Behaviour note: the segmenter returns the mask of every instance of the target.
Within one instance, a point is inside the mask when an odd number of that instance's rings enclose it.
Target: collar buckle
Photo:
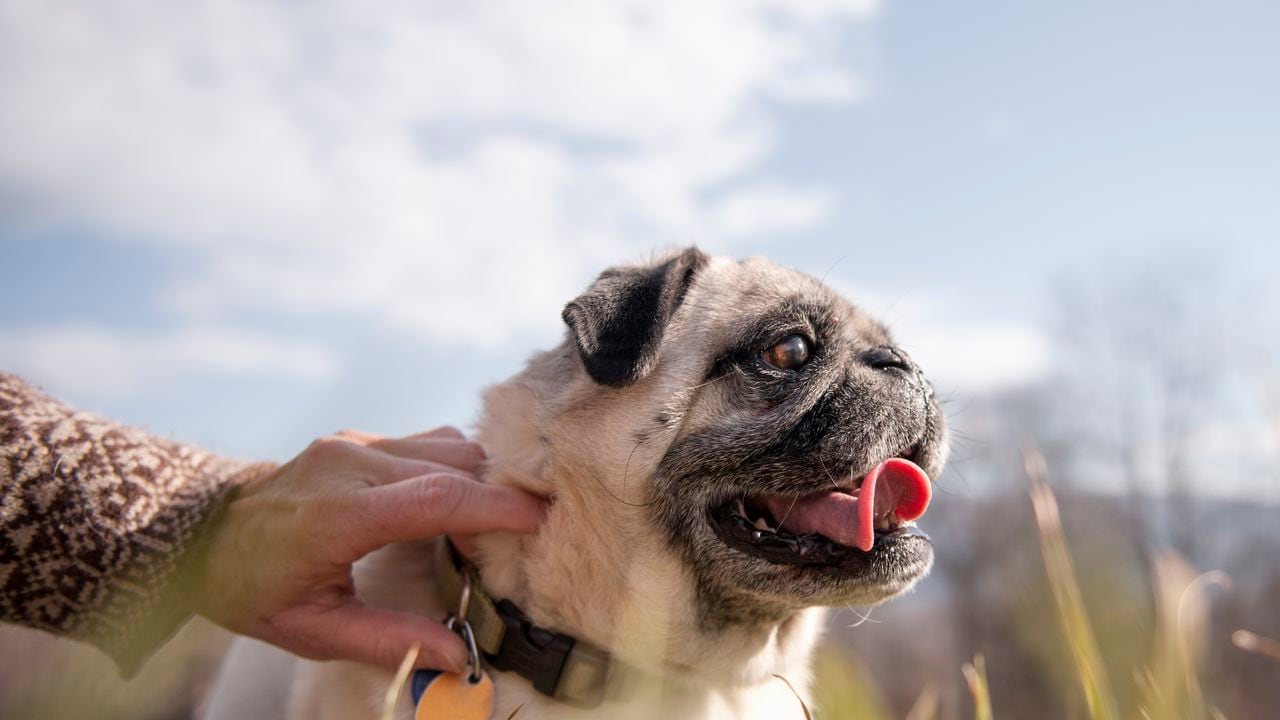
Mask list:
[[[538,627],[510,600],[503,599],[494,604],[505,628],[501,645],[498,652],[489,658],[492,665],[500,670],[517,672],[531,682],[535,689],[548,696],[555,696],[562,671],[576,642],[572,637]]]

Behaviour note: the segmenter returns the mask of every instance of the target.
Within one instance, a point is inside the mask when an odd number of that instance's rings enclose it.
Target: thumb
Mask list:
[[[413,647],[421,646],[415,666],[461,673],[468,665],[469,655],[463,640],[440,622],[417,614],[373,608],[354,601],[334,608],[300,608],[276,618],[275,627],[287,637],[305,638],[305,654],[321,658],[343,658],[391,669],[397,668]]]

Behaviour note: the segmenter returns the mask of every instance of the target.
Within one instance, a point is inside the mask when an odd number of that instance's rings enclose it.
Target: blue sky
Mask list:
[[[690,241],[730,255],[761,254],[822,276],[892,322],[903,342],[950,393],[976,396],[1038,378],[1053,368],[1052,286],[1171,257],[1208,257],[1228,283],[1265,283],[1277,260],[1280,223],[1280,6],[1262,2],[1001,3],[841,2],[578,3],[549,11],[510,3],[372,12],[363,4],[251,4],[182,11],[151,5],[4,2],[0,7],[0,363],[79,405],[230,453],[284,459],[318,434],[353,426],[394,434],[474,419],[479,389],[515,371],[531,351],[557,341],[559,309],[604,265]],[[1280,317],[1273,295],[1263,294],[1250,312],[1269,321]]]

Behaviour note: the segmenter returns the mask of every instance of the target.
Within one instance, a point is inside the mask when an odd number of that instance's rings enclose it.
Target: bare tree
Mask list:
[[[1145,259],[1087,277],[1074,277],[1061,285],[1056,335],[1061,342],[1059,378],[1063,391],[1076,401],[1058,409],[1074,417],[1065,424],[1075,428],[1076,457],[1075,472],[1101,472],[1118,477],[1128,498],[1137,546],[1149,549],[1153,541],[1163,540],[1189,558],[1196,558],[1195,501],[1199,447],[1196,438],[1229,421],[1231,379],[1245,372],[1247,328],[1241,326],[1244,296],[1212,258],[1185,257],[1159,260]],[[1153,495],[1165,498],[1168,512],[1154,520],[1160,527],[1149,527],[1147,507]]]

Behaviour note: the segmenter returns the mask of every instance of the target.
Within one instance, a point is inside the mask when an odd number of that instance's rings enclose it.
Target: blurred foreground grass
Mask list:
[[[1079,699],[1077,704],[1055,709],[1053,716],[1107,720],[1135,717],[1147,720],[1226,720],[1226,714],[1205,699],[1200,676],[1205,658],[1210,623],[1205,591],[1212,586],[1230,588],[1230,578],[1219,572],[1198,573],[1174,551],[1157,551],[1150,567],[1155,623],[1145,644],[1149,652],[1120,688],[1115,672],[1110,672],[1071,557],[1055,497],[1048,484],[1045,460],[1034,448],[1024,453],[1024,466],[1031,485],[1031,500],[1052,608],[1041,607],[1041,620],[1058,625],[1059,647],[1048,648],[1069,671],[1060,678],[1073,686],[1060,688],[1062,697]],[[860,661],[835,647],[824,648],[816,661],[814,700],[818,719],[887,720],[894,717]],[[984,659],[980,654],[960,668],[972,696],[968,714],[976,720],[1000,718],[999,708],[993,708]],[[1231,638],[1238,648],[1280,661],[1280,644],[1241,629]],[[907,720],[935,720],[941,716],[935,689],[924,687]]]
[[[35,630],[0,625],[0,720],[90,719],[99,720],[161,720],[190,718],[203,701],[231,635],[201,620],[192,620],[144,665],[139,675],[127,682],[121,679],[114,664],[102,653],[87,645],[61,640]]]

